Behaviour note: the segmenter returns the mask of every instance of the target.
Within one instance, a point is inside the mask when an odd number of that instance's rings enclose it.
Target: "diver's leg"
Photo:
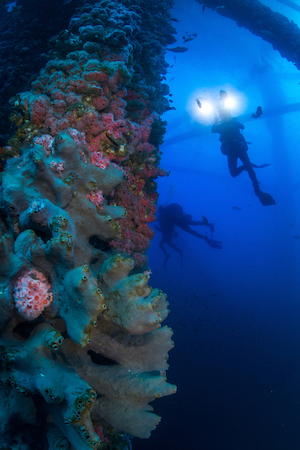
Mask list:
[[[184,231],[196,237],[203,239],[205,239],[205,235],[199,233],[191,228],[190,228],[188,224],[180,224],[180,228]]]
[[[211,239],[210,239],[205,235],[203,235],[192,229],[187,225],[181,224],[180,227],[181,229],[198,238],[203,239],[207,242],[210,247],[218,249],[222,248],[222,242]]]
[[[246,156],[242,155],[240,156],[239,154],[239,157],[243,163],[244,164],[238,167],[237,166],[237,159],[239,159],[235,156],[228,156],[228,165],[230,173],[232,177],[236,177],[241,174],[244,170],[248,171],[249,175],[253,182],[256,177],[255,173],[253,169],[254,168],[264,168],[270,165],[271,164],[267,164],[257,165],[255,164],[250,162],[249,158],[247,153],[246,152]],[[250,171],[248,170],[250,167]],[[246,164],[244,162],[245,160]]]
[[[243,163],[245,167],[245,170],[247,170],[250,177],[253,183],[255,194],[257,195],[261,202],[264,206],[277,204],[273,198],[270,194],[264,192],[260,189],[258,181],[247,153],[246,152],[246,151],[239,156]]]
[[[244,169],[245,171],[245,167],[243,166],[237,167],[237,165],[238,157],[235,155],[228,155],[228,165],[229,171],[232,177],[236,177],[241,174]]]
[[[202,221],[195,221],[191,219],[192,220],[187,221],[188,226],[189,225],[200,226],[208,226],[206,222]]]
[[[183,250],[181,249],[171,242],[168,242],[169,247],[170,247],[179,253],[181,261],[181,267],[183,267]]]
[[[241,153],[240,151],[239,157],[243,164],[243,170],[245,170],[248,172],[249,176],[253,183],[254,188],[255,187],[259,184],[255,173],[253,169],[252,163],[251,163],[247,152],[246,151],[242,151]]]
[[[170,256],[166,249],[165,250],[164,244],[167,242],[165,238],[162,238],[160,242],[159,241],[159,246],[163,253],[164,253],[165,257],[163,265],[163,268],[166,269],[166,264]]]

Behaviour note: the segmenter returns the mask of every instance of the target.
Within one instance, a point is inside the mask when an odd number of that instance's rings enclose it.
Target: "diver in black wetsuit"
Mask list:
[[[209,227],[212,233],[214,230],[214,225],[211,223],[203,216],[202,221],[194,221],[191,215],[184,213],[182,206],[176,203],[173,203],[166,206],[160,206],[158,209],[158,218],[157,216],[159,226],[155,228],[162,233],[162,238],[159,243],[160,248],[164,254],[165,258],[163,267],[166,268],[166,264],[170,256],[164,246],[166,244],[178,252],[180,256],[182,266],[182,260],[183,250],[179,248],[174,244],[172,243],[172,239],[176,234],[175,227],[177,226],[192,235],[205,240],[211,248],[222,249],[222,242],[211,239],[207,236],[199,233],[190,228],[190,225],[203,226]]]
[[[245,128],[243,124],[238,121],[237,119],[232,117],[229,111],[224,108],[219,113],[221,121],[219,122],[217,116],[212,127],[212,133],[220,133],[221,149],[222,153],[227,156],[229,170],[232,177],[236,177],[245,170],[248,174],[253,184],[255,193],[259,198],[261,202],[264,206],[277,204],[270,194],[262,192],[259,186],[259,183],[253,168],[261,168],[266,167],[270,164],[264,164],[259,166],[251,163],[248,154],[247,155],[248,146],[244,137],[240,131]],[[242,162],[241,166],[237,167],[238,159]],[[225,91],[220,91],[220,99],[222,94],[222,93],[227,95]]]

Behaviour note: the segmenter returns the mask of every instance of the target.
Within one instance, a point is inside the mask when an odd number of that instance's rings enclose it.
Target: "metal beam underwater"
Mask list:
[[[278,0],[276,1],[295,10],[299,12],[300,12],[300,6],[294,2],[290,0]]]

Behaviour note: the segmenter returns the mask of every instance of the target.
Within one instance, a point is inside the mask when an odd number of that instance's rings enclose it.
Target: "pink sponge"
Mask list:
[[[39,316],[42,312],[53,300],[53,295],[51,291],[51,286],[47,281],[44,275],[40,272],[34,269],[30,269],[24,273],[21,277],[19,277],[15,285],[13,293],[15,305],[21,316],[28,320],[33,320]]]

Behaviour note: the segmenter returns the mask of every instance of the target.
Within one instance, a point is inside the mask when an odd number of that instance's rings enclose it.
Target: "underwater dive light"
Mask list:
[[[247,99],[244,93],[231,86],[223,86],[218,87],[216,86],[197,89],[196,91],[192,92],[187,101],[187,110],[192,119],[204,125],[210,126],[214,121],[216,116],[218,116],[222,111],[223,113],[227,112],[234,116],[243,114],[247,106]]]
[[[220,90],[219,95],[220,93],[220,107],[229,111],[237,107],[237,101],[235,97],[231,95],[227,95],[229,94],[224,90]]]
[[[212,104],[209,100],[200,97],[196,99],[196,102],[201,111],[202,114],[207,116],[211,114],[213,112],[214,108]]]

